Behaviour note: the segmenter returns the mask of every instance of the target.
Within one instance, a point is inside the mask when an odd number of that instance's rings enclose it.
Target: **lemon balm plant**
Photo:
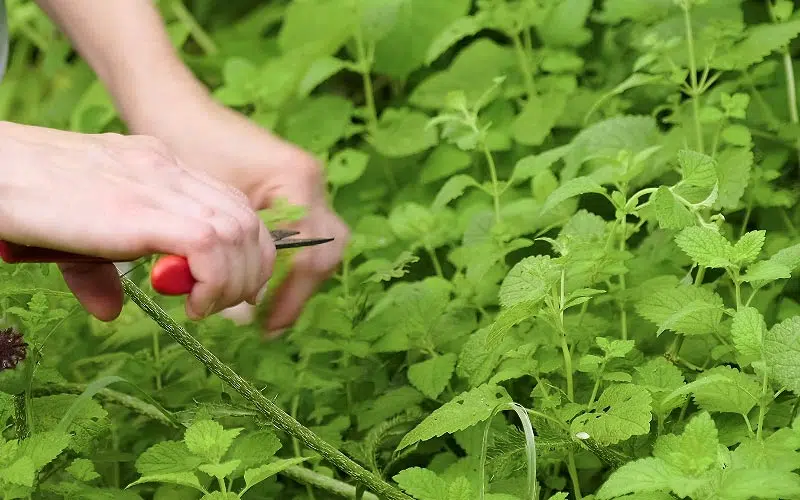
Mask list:
[[[317,0],[218,2],[158,2],[176,48],[220,101],[317,155],[325,166],[329,196],[354,233],[340,271],[309,303],[297,324],[280,341],[263,343],[257,325],[241,326],[216,316],[195,324],[186,320],[178,299],[152,296],[144,265],[124,280],[130,302],[119,319],[106,325],[86,318],[48,265],[0,266],[1,328],[14,327],[0,377],[0,490],[6,498],[303,498],[404,498],[440,500],[793,498],[800,496],[798,408],[800,404],[800,312],[795,275],[800,264],[797,187],[800,135],[794,62],[800,17],[792,2],[781,0]],[[10,0],[9,18],[14,50],[7,80],[0,88],[0,117],[90,132],[125,130],[94,76],[32,2]],[[275,207],[263,217],[271,222],[293,215],[292,207]]]

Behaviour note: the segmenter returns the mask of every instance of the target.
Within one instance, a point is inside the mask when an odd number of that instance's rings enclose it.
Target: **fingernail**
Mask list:
[[[212,302],[203,315],[203,319],[211,315],[214,311],[216,307],[216,301],[212,301]]]
[[[280,329],[269,331],[266,334],[266,338],[270,340],[274,340],[282,336],[286,330],[285,328],[280,328]]]
[[[255,297],[255,301],[256,303],[260,303],[264,298],[268,290],[268,283],[265,283],[265,284]]]

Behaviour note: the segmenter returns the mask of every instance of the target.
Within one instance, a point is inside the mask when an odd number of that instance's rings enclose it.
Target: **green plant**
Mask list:
[[[329,196],[354,232],[340,272],[312,299],[299,322],[279,342],[262,343],[257,326],[238,326],[217,316],[196,324],[185,320],[179,298],[151,297],[145,263],[123,281],[130,301],[119,320],[106,325],[86,318],[49,265],[0,266],[1,322],[22,332],[28,353],[13,371],[2,371],[0,489],[4,498],[243,498],[413,498],[417,500],[640,499],[799,498],[800,312],[796,271],[800,264],[797,189],[800,148],[794,56],[800,20],[792,2],[784,0],[296,0],[280,2],[160,2],[169,30],[184,59],[224,103],[317,155],[325,166]],[[125,131],[109,99],[85,63],[68,58],[72,49],[28,0],[10,0],[13,59],[0,93],[0,118],[89,132]],[[298,215],[293,207],[277,206],[262,215],[267,224]],[[274,280],[279,281],[288,266],[281,259]]]

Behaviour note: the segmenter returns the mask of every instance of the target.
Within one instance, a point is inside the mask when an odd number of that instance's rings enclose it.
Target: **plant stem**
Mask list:
[[[520,67],[524,80],[526,89],[529,99],[535,97],[537,94],[536,87],[533,78],[532,70],[528,56],[518,33],[516,33],[511,36]]]
[[[684,22],[687,35],[687,48],[689,57],[691,90],[691,94],[695,128],[698,151],[704,154],[704,142],[700,120],[699,96],[700,92],[697,77],[697,68],[690,11],[688,3],[683,7],[684,15]]]
[[[312,486],[343,498],[356,500],[356,487],[329,477],[317,473],[309,469],[297,466],[283,470],[281,474],[298,482],[308,486]],[[361,498],[364,500],[380,500],[376,496],[366,491]]]
[[[800,116],[798,116],[796,84],[792,59],[788,49],[784,49],[783,54],[783,60],[786,80],[787,92],[787,96],[791,123],[796,124],[800,123]],[[798,161],[800,164],[800,139],[798,139],[796,143],[796,148],[798,156]]]
[[[21,441],[29,437],[30,433],[28,425],[28,420],[26,398],[25,393],[21,394],[18,394],[13,397],[14,401],[14,422],[16,430],[17,439]]]
[[[442,268],[438,258],[433,248],[432,248],[426,243],[424,247],[430,258],[434,267],[436,273],[439,278],[444,278],[444,276]]]
[[[628,340],[627,315],[626,304],[624,299],[619,301],[619,304],[621,315],[620,319],[621,323],[621,340]],[[620,241],[619,250],[624,253],[626,249],[627,229],[625,217],[621,219],[622,236]],[[622,292],[624,293],[626,289],[626,276],[625,278],[624,270],[619,276],[619,285]]]
[[[757,438],[760,440],[762,436],[763,425],[766,412],[767,401],[766,400],[768,389],[768,374],[765,369],[762,379],[762,392],[761,397],[759,403],[759,411],[757,433]]]
[[[355,38],[359,73],[361,74],[366,108],[368,113],[368,129],[372,130],[376,128],[378,123],[377,107],[375,103],[373,86],[370,71],[371,64],[368,58],[367,50],[360,23],[357,23],[357,28],[355,31]]]
[[[252,404],[278,428],[297,438],[308,448],[314,450],[336,467],[379,495],[389,500],[412,500],[411,498],[377,476],[362,467],[285,412],[227,365],[221,361],[190,334],[127,277],[121,276],[123,288],[130,299],[158,324],[178,343],[205,365],[207,369],[216,375]]]
[[[496,166],[493,157],[486,144],[485,143],[481,145],[487,161],[491,178],[494,205],[495,221],[498,225],[501,221],[498,180]]]
[[[170,5],[173,12],[176,16],[190,31],[192,37],[207,55],[213,55],[217,53],[219,49],[211,38],[197,22],[194,17],[185,6],[181,0],[174,0]]]
[[[576,499],[581,500],[582,496],[574,455],[574,451],[569,451],[568,458],[568,470],[573,486],[574,494]]]
[[[160,332],[154,331],[152,336],[153,348],[154,366],[156,370],[155,382],[156,390],[161,391],[163,386],[162,375],[162,367],[160,357],[160,351],[159,338]]]

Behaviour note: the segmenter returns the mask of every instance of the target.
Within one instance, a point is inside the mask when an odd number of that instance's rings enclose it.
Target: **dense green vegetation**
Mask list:
[[[86,317],[50,265],[0,265],[0,308],[6,326],[15,326],[27,344],[27,360],[0,373],[0,497],[11,498],[299,499],[376,498],[435,500],[585,498],[630,500],[800,498],[800,307],[795,271],[800,265],[798,196],[800,136],[792,42],[800,32],[800,15],[789,0],[317,0],[229,2],[164,0],[158,3],[183,58],[223,102],[319,156],[326,166],[330,197],[354,233],[342,270],[309,304],[300,322],[278,341],[263,342],[258,325],[238,326],[219,316],[197,323],[186,321],[180,300],[153,295],[144,265],[128,275],[130,301],[119,319],[106,325]],[[125,131],[104,89],[46,17],[29,0],[9,0],[13,50],[9,72],[0,89],[0,118],[86,132]],[[10,333],[0,333],[0,356],[20,350]],[[276,209],[264,217],[276,221],[292,213]]]

